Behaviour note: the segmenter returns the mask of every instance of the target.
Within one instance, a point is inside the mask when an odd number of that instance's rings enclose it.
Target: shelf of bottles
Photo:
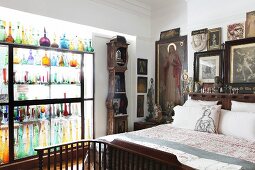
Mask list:
[[[55,145],[61,143],[69,142],[81,139],[81,116],[80,103],[60,103],[62,104],[40,105],[20,106],[14,108],[14,155],[15,159],[19,159],[38,154],[34,150],[33,148],[46,146],[51,145]]]
[[[13,72],[14,78],[14,100],[25,100],[46,99],[69,98],[81,98],[81,70],[80,68],[82,55],[66,52],[60,52],[48,50],[37,50],[21,48],[14,48],[13,62],[14,62]]]
[[[0,89],[1,87],[0,96],[0,103],[7,103],[9,102],[8,93],[8,46],[2,45],[0,45],[0,67],[1,71],[0,78]]]

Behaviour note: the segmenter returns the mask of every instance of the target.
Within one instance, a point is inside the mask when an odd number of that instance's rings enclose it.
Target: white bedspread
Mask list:
[[[212,134],[208,133],[171,127],[172,126],[167,124],[165,125],[160,125],[155,127],[142,130],[138,131],[128,132],[130,134],[157,140],[160,139],[175,142],[186,145],[196,148],[226,156],[248,161],[255,164],[255,142],[233,137],[216,134]],[[153,143],[133,139],[122,134],[117,134],[115,135],[111,135],[100,138],[106,140],[111,141],[117,138],[138,144],[164,151],[175,154],[180,162],[191,167],[198,169],[208,169],[217,170],[215,169],[224,170],[231,170],[242,169],[241,166],[203,158],[174,149]]]

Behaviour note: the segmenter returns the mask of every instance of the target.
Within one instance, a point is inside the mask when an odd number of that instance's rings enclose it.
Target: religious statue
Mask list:
[[[148,120],[154,117],[154,82],[152,77],[150,80],[150,88],[148,89],[147,98],[148,111],[149,113],[148,117],[145,118],[148,119]]]

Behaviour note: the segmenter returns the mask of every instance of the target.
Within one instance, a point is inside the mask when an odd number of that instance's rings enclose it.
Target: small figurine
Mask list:
[[[214,91],[217,93],[219,93],[221,88],[223,84],[222,85],[222,81],[220,77],[221,76],[215,76],[214,81]]]

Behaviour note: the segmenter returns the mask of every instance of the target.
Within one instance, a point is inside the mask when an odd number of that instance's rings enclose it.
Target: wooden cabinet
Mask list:
[[[109,76],[108,94],[106,102],[107,112],[107,134],[112,134],[126,132],[128,131],[128,115],[127,111],[128,101],[126,93],[125,72],[127,70],[128,56],[128,45],[124,37],[118,36],[116,38],[111,40],[107,45],[107,61]]]

